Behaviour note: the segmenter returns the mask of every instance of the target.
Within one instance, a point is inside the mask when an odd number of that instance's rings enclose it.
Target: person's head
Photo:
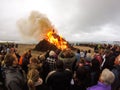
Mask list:
[[[82,57],[78,63],[78,67],[81,67],[85,65],[85,59],[83,58]]]
[[[115,59],[114,64],[116,65],[120,65],[120,53]]]
[[[70,58],[74,56],[74,54],[71,49],[66,49],[62,51],[62,57],[65,58]]]
[[[77,71],[76,72],[76,77],[79,81],[84,82],[87,77],[87,69],[86,71],[85,67],[78,67]]]
[[[115,76],[113,72],[108,69],[104,69],[101,74],[99,80],[101,82],[105,84],[106,85],[110,85],[114,82]]]
[[[95,53],[99,53],[99,50],[95,50]]]
[[[49,53],[50,58],[51,57],[55,57],[56,54],[52,49]]]
[[[38,61],[35,57],[31,57],[30,60],[30,64],[37,64],[38,62]]]
[[[88,53],[91,53],[91,50],[89,48]]]
[[[77,49],[77,53],[80,53],[80,49]]]
[[[14,66],[18,65],[18,59],[15,54],[11,53],[10,53],[5,56],[5,60],[4,61],[6,66]]]
[[[29,71],[27,75],[28,82],[27,83],[30,90],[35,90],[35,82],[37,82],[39,78],[39,73],[37,69],[33,69],[29,70]]]
[[[64,64],[62,60],[57,60],[56,62],[56,66],[57,70],[64,70]]]

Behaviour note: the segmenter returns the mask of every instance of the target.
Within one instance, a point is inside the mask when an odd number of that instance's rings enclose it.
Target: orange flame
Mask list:
[[[52,32],[52,30],[48,32],[47,35],[47,41],[48,41],[53,44],[59,49],[63,50],[69,47],[67,47],[67,43],[62,37],[62,36],[57,35],[55,31],[54,33],[54,29]]]

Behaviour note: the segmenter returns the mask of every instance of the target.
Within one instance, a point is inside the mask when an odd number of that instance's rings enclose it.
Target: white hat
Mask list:
[[[51,50],[49,53],[49,56],[55,56],[57,54],[55,52]]]

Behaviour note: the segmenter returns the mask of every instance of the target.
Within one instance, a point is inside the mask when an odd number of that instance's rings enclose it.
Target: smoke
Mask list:
[[[43,39],[44,38],[45,38],[46,33],[52,29],[52,25],[48,18],[43,14],[40,13],[36,11],[32,11],[30,15],[27,19],[20,19],[17,23],[19,30],[24,39],[31,40],[29,39],[34,39],[39,41]]]

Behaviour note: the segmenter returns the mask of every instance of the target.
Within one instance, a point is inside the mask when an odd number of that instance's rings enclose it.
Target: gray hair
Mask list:
[[[104,69],[101,74],[100,77],[100,79],[104,84],[109,85],[113,83],[115,78],[115,76],[113,72],[108,69]]]

